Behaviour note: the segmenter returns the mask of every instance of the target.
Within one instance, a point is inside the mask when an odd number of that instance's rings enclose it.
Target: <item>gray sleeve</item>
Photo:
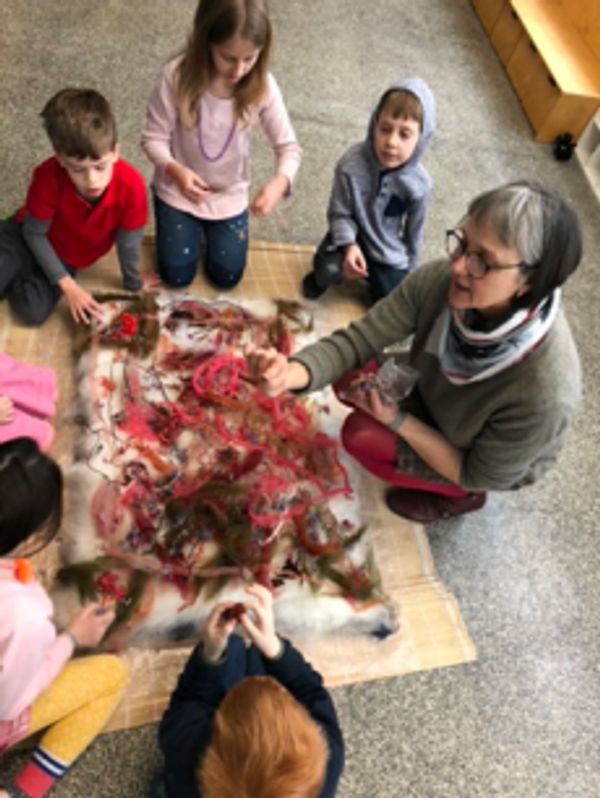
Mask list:
[[[140,276],[138,267],[140,254],[141,245],[144,229],[139,228],[134,230],[129,230],[119,229],[116,238],[116,245],[119,263],[122,275],[124,289],[131,291],[139,291],[142,287],[142,280]]]
[[[363,318],[304,348],[290,358],[303,364],[310,374],[310,382],[304,392],[319,390],[335,381],[349,371],[364,366],[369,360],[379,357],[387,346],[403,341],[414,332],[418,316],[418,293],[415,289],[419,287],[419,283],[411,275],[392,292],[373,306]]]
[[[68,274],[67,270],[48,239],[47,234],[52,222],[39,220],[27,213],[24,220],[22,231],[24,239],[38,264],[52,285]]]
[[[329,202],[328,211],[329,230],[334,244],[338,247],[345,246],[356,242],[358,230],[351,190],[348,178],[339,164],[335,168],[334,179]]]

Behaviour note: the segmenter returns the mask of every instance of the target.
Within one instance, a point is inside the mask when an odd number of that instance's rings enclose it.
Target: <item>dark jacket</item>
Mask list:
[[[169,798],[199,798],[201,794],[196,784],[195,770],[211,738],[213,715],[228,691],[247,676],[268,675],[277,679],[308,712],[323,730],[329,749],[326,779],[320,798],[333,798],[344,764],[344,743],[333,703],[322,683],[322,679],[288,641],[284,641],[284,649],[280,658],[272,660],[265,657],[253,646],[247,649],[239,636],[231,635],[223,660],[213,664],[203,660],[197,647],[192,653],[181,675],[159,728],[159,743],[165,758],[164,784]]]

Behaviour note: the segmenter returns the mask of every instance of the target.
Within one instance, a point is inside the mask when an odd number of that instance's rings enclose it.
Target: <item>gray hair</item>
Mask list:
[[[544,246],[544,212],[542,198],[539,188],[534,184],[522,181],[505,185],[480,195],[471,202],[468,208],[468,216],[476,222],[487,222],[492,226],[502,244],[518,251],[525,264],[536,264],[542,257]]]
[[[514,306],[534,307],[559,286],[563,284],[579,265],[582,255],[582,235],[576,211],[558,193],[536,182],[516,181],[479,195],[469,204],[468,215],[476,223],[487,222],[493,228],[501,243],[516,250],[522,258],[521,273],[526,277],[529,291],[513,301]]]

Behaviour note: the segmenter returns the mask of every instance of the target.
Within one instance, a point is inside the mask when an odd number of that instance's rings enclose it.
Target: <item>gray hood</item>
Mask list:
[[[431,91],[425,81],[418,77],[410,77],[390,85],[381,96],[369,120],[367,138],[365,142],[365,147],[368,151],[371,158],[376,160],[372,144],[374,127],[378,110],[381,106],[383,100],[390,91],[402,89],[415,95],[421,103],[423,115],[421,134],[411,158],[397,169],[401,170],[410,167],[419,161],[435,132],[436,118],[435,100]]]

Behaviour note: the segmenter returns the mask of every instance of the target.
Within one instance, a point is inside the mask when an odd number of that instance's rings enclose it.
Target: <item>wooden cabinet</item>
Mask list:
[[[524,30],[516,14],[508,2],[503,2],[504,6],[490,34],[490,40],[500,60],[505,67],[507,65],[520,41],[524,36]]]
[[[528,37],[524,35],[518,44],[507,64],[507,72],[520,99],[526,111],[532,126],[538,137],[545,126],[548,119],[561,102],[561,93],[535,47]],[[564,128],[559,132],[564,132],[568,128]]]
[[[550,143],[560,134],[568,132],[577,140],[600,106],[600,0],[480,0],[472,0],[475,9],[501,62],[504,66],[533,128],[536,140]]]
[[[473,4],[485,31],[489,34],[494,26],[505,5],[505,0],[473,0]]]
[[[517,94],[522,101],[546,79],[547,71],[535,47],[524,33],[506,63],[506,70]]]

